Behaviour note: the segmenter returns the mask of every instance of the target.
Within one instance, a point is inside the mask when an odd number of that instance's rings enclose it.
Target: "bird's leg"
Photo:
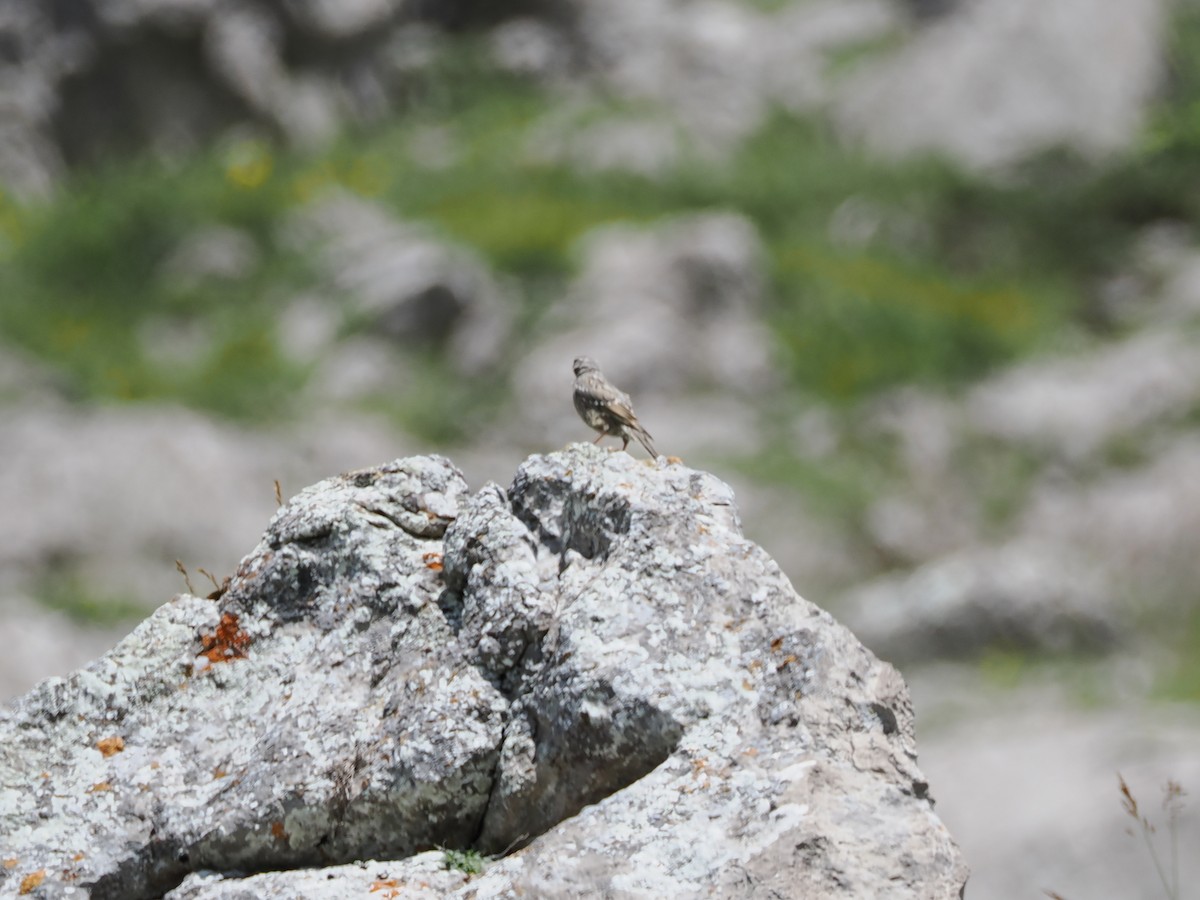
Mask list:
[[[593,442],[594,445],[598,445],[601,440],[606,436],[606,432],[600,432],[597,437]]]
[[[624,451],[627,449],[630,439],[626,434],[623,438],[623,443],[622,450]]]

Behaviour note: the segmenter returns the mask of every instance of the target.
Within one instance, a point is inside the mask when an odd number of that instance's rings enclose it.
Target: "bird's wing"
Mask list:
[[[607,404],[607,408],[610,413],[623,424],[628,426],[637,424],[637,419],[634,413],[630,399],[628,396],[618,391],[619,396],[615,397]]]
[[[613,386],[597,373],[589,372],[580,377],[576,394],[587,405],[604,410],[609,415],[623,425],[631,425],[637,422],[629,395]]]
[[[601,381],[596,395],[602,396],[605,407],[612,415],[626,425],[636,423],[637,419],[633,409],[630,396],[606,381]]]

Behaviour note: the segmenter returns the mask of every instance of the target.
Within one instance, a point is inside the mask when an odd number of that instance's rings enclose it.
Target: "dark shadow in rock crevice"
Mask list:
[[[514,515],[529,531],[535,538],[538,545],[543,546],[555,555],[561,554],[563,550],[561,523],[558,516],[544,517],[534,505],[523,502],[523,498],[514,496],[509,502]]]
[[[620,496],[594,497],[574,495],[563,505],[561,526],[565,548],[576,551],[585,558],[591,560],[603,560],[607,558],[614,539],[628,533],[631,523],[631,509],[628,500]]]
[[[594,682],[575,695],[533,694],[521,702],[513,717],[524,716],[528,727],[516,738],[526,745],[523,753],[506,746],[477,846],[484,854],[522,848],[540,835],[584,808],[616,793],[656,770],[677,748],[684,729],[672,716],[641,698],[619,697],[608,683]],[[516,736],[511,728],[506,734],[506,744]]]
[[[148,841],[135,854],[125,858],[117,868],[84,887],[98,900],[148,900],[159,897],[179,886],[190,873],[205,870],[244,877],[261,873],[349,864],[360,859],[400,860],[431,848],[469,849],[479,833],[499,756],[498,749],[475,761],[471,769],[451,772],[444,783],[433,783],[399,779],[385,788],[362,787],[360,758],[344,772],[332,773],[339,782],[345,781],[345,792],[319,803],[309,803],[298,795],[263,808],[262,814],[225,832],[219,825],[197,839],[163,838]]]
[[[116,870],[102,877],[90,885],[83,885],[88,888],[90,900],[142,900],[159,897],[178,886],[192,870],[190,851],[178,840],[155,840],[148,843],[137,856],[126,858]]]

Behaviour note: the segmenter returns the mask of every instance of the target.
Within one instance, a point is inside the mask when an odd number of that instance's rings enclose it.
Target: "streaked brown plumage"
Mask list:
[[[608,434],[623,439],[622,450],[626,449],[631,438],[636,438],[652,457],[658,457],[651,436],[639,423],[632,407],[630,397],[615,387],[607,380],[594,361],[586,357],[574,359],[574,405],[582,420],[599,433],[593,444],[598,442]]]

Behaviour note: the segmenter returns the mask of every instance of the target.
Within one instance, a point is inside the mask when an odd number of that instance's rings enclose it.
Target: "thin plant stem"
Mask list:
[[[1141,826],[1142,834],[1155,868],[1169,900],[1178,900],[1177,892],[1173,890],[1171,885],[1168,881],[1159,857],[1151,840],[1151,833],[1148,822],[1142,819]]]

